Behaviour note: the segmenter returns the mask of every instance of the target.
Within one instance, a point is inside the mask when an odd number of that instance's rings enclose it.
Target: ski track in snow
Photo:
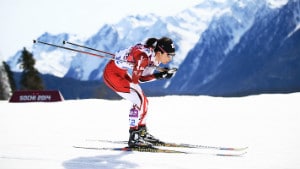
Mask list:
[[[220,157],[201,154],[173,154],[101,151],[94,150],[76,149],[71,146],[75,145],[103,147],[122,146],[85,140],[90,139],[128,140],[128,113],[131,104],[125,100],[117,100],[113,101],[96,99],[78,100],[69,100],[61,102],[47,103],[9,103],[5,101],[0,101],[0,169],[93,169],[105,168],[120,169],[141,168],[145,169],[160,168],[180,169],[199,168],[230,169],[281,169],[285,168],[296,169],[300,167],[299,155],[300,151],[300,110],[298,104],[300,97],[300,93],[291,94],[269,94],[235,98],[228,98],[201,96],[177,96],[149,97],[148,124],[150,132],[163,140],[174,142],[218,146],[239,147],[248,146],[247,154],[242,157]]]

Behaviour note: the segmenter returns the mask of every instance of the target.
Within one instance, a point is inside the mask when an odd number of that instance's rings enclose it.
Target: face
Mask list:
[[[168,54],[168,53],[165,52],[163,53],[159,51],[159,52],[156,53],[156,57],[158,61],[164,64],[165,64],[169,63],[172,59],[173,56]]]

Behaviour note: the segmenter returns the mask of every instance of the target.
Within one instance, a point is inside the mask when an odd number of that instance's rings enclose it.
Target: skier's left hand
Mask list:
[[[164,70],[158,73],[155,73],[154,75],[156,79],[162,79],[164,78],[169,79],[176,73],[177,69],[177,68],[168,69],[170,68],[164,68]]]

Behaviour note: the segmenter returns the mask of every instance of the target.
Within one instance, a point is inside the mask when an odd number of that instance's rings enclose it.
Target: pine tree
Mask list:
[[[20,57],[21,66],[23,70],[21,77],[21,90],[43,90],[44,88],[43,82],[39,74],[38,70],[34,68],[35,63],[35,59],[33,57],[32,53],[30,53],[25,47],[22,52],[21,59]]]
[[[4,67],[6,71],[8,78],[11,89],[11,90],[13,93],[16,89],[16,84],[13,76],[13,72],[11,70],[9,66],[6,62],[3,62]]]
[[[11,94],[11,88],[9,83],[9,79],[6,71],[5,68],[4,61],[1,65],[0,63],[0,100],[6,100],[10,98]]]

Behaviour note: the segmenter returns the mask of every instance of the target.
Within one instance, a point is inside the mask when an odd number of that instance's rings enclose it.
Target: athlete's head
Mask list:
[[[167,37],[163,37],[159,39],[153,38],[149,38],[146,42],[146,46],[151,47],[154,49],[155,53],[156,59],[162,63],[165,64],[171,61],[173,56],[175,56],[175,46],[172,40],[173,39],[171,39]]]

